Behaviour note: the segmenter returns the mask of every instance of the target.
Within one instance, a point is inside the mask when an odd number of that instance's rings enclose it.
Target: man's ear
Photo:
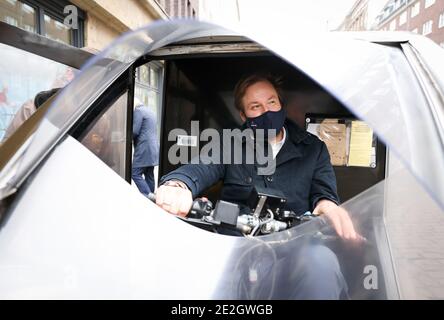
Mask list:
[[[241,120],[243,121],[241,122],[245,122],[246,120],[246,116],[243,110],[240,110],[239,112]]]

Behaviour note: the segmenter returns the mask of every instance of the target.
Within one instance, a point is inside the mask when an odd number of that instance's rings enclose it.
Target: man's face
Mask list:
[[[275,89],[272,84],[267,81],[260,81],[248,87],[242,99],[243,109],[240,113],[241,118],[244,122],[247,118],[245,117],[252,118],[259,116],[268,111],[279,111],[281,108],[281,106],[278,95]]]

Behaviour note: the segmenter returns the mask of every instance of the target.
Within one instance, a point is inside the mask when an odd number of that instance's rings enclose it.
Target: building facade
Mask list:
[[[85,48],[88,52],[96,53],[102,50],[123,33],[139,28],[159,19],[184,18],[196,18],[199,13],[199,0],[34,0],[0,0],[0,21],[31,33],[36,33],[42,36],[61,43],[79,48]],[[2,57],[0,64],[0,143],[8,127],[14,117],[24,104],[32,102],[36,93],[56,87],[63,87],[74,77],[78,70],[51,60],[8,46],[0,44],[0,53]],[[163,64],[158,62],[140,66],[136,71],[136,77],[135,96],[152,108],[155,113],[160,114],[162,81],[163,77]]]
[[[390,0],[377,18],[376,22],[377,24],[375,30],[394,31],[408,31],[424,35],[428,37],[441,46],[444,47],[444,0]]]
[[[96,50],[101,50],[121,34],[138,28],[157,19],[168,19],[168,15],[160,2],[153,0],[69,0],[0,0],[0,20],[15,26],[76,47],[86,47]]]
[[[199,0],[158,0],[159,5],[163,8],[168,16],[172,18],[187,18],[194,19],[198,18],[199,14]]]
[[[368,0],[357,0],[337,30],[344,31],[357,31],[366,30],[367,16]]]
[[[374,27],[376,18],[385,4],[386,4],[387,0],[357,0],[353,5],[341,24],[337,29],[339,31],[361,31],[372,30]]]

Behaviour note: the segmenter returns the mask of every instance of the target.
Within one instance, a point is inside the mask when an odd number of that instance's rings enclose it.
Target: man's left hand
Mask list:
[[[339,206],[333,202],[329,200],[323,199],[318,202],[314,211],[313,210],[313,214],[317,216],[321,214],[325,216],[332,225],[336,232],[342,239],[346,240],[361,241],[366,239],[360,235],[356,232],[352,222],[349,215],[347,211]]]

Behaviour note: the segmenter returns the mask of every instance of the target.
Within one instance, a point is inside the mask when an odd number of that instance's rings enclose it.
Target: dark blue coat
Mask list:
[[[159,159],[159,142],[157,136],[156,118],[154,113],[147,107],[143,105],[135,108],[133,116],[133,131],[134,151],[132,168],[136,168],[154,166],[158,165]]]
[[[221,199],[239,204],[244,208],[247,204],[247,199],[254,185],[269,188],[277,189],[283,192],[287,199],[287,208],[298,214],[313,210],[320,199],[328,199],[339,204],[339,199],[337,194],[336,179],[330,160],[329,154],[325,144],[315,136],[301,129],[294,123],[287,119],[285,125],[287,132],[286,140],[276,158],[276,168],[274,173],[268,176],[258,175],[255,166],[243,164],[238,165],[210,164],[190,164],[184,165],[161,178],[160,183],[174,179],[183,181],[190,189],[194,197],[198,196],[202,191],[211,186],[221,179],[224,183]]]

